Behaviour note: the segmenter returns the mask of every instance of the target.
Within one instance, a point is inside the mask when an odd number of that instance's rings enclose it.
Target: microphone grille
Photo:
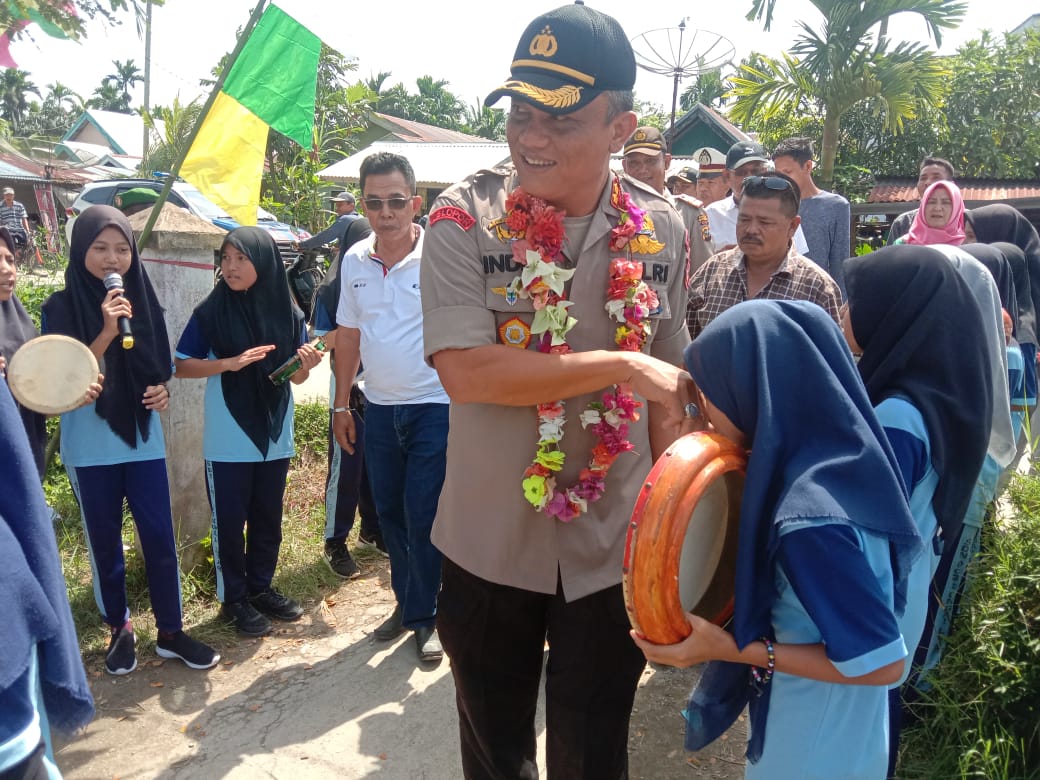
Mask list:
[[[110,290],[124,287],[123,286],[123,281],[121,275],[116,272],[110,272],[103,278],[103,283],[106,290]]]

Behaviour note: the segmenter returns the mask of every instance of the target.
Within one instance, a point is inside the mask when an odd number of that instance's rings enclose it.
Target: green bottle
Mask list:
[[[299,356],[294,353],[290,358],[267,376],[274,385],[282,385],[300,370],[302,364]],[[324,352],[326,347],[323,337],[318,337],[308,343],[320,352]]]

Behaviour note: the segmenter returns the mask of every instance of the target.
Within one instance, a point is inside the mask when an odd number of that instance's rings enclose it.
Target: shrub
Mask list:
[[[899,777],[908,780],[916,778],[996,778],[1015,780],[1040,778],[1040,478],[1015,477],[1008,492],[1014,509],[1012,518],[989,523],[983,533],[983,551],[974,564],[974,580],[933,681],[933,688],[913,708],[919,724],[904,733]]]

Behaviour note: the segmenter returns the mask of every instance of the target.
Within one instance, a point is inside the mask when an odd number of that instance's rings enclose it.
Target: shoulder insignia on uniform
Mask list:
[[[712,241],[709,219],[706,213],[702,211],[698,216],[698,220],[701,228],[702,240],[710,244]]]
[[[682,202],[686,203],[696,208],[703,208],[703,202],[696,198],[685,194],[680,194],[675,196],[676,200]]]
[[[509,346],[524,349],[526,349],[530,343],[531,339],[531,327],[518,317],[513,317],[508,320],[498,327],[498,333],[501,343]]]
[[[455,206],[442,206],[432,211],[427,222],[431,225],[443,220],[449,220],[460,226],[464,231],[468,231],[476,223],[476,219],[463,209]]]

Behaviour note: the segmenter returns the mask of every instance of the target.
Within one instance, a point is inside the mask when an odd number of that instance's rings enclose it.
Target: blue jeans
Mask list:
[[[366,465],[379,519],[379,524],[391,563],[391,585],[402,611],[404,627],[411,629],[434,625],[441,574],[441,554],[431,543],[430,534],[445,474],[449,408],[447,404],[381,405],[369,401],[366,408],[364,445]]]

